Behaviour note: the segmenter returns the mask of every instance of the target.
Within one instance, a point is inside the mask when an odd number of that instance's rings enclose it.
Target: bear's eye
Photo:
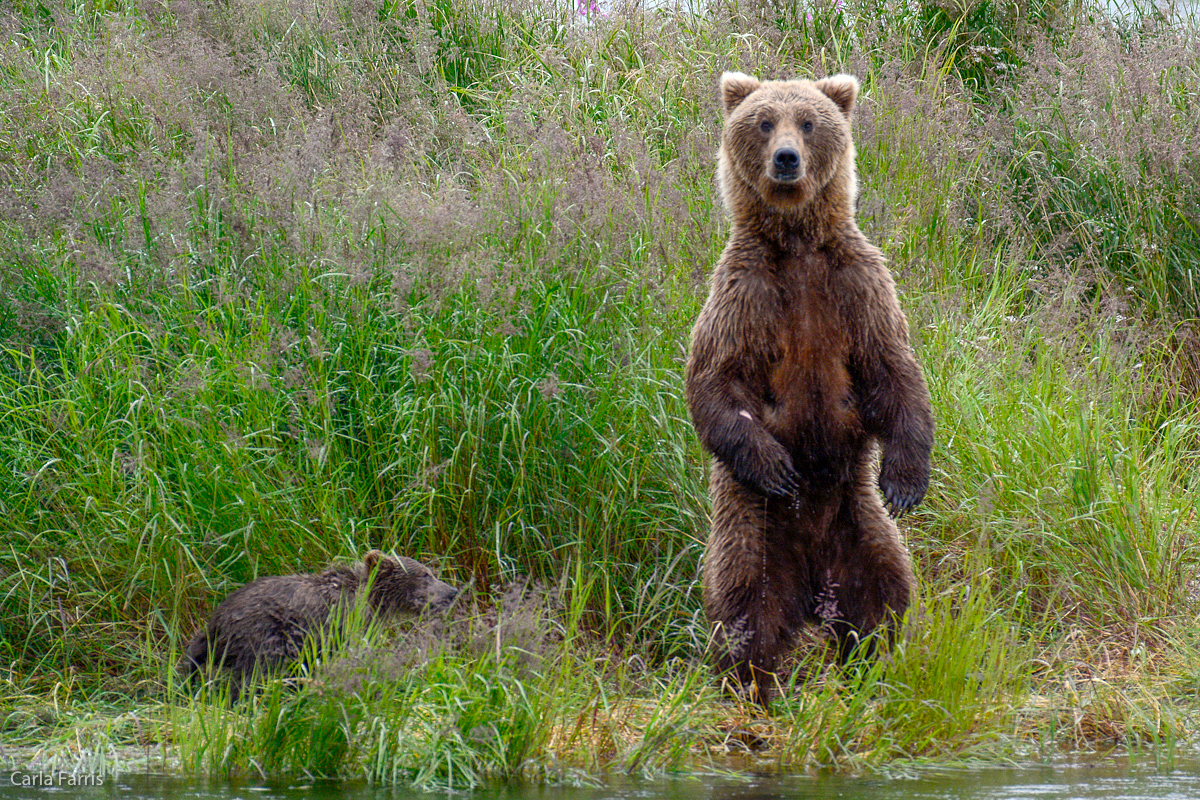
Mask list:
[[[814,129],[814,124],[811,120],[807,120],[802,123],[801,128],[804,133],[811,133]]]
[[[760,130],[764,133],[770,133],[773,129],[773,123],[769,120],[764,119],[760,123]]]

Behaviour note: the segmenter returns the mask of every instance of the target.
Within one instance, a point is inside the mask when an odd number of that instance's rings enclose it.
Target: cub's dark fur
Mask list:
[[[366,613],[377,616],[445,610],[456,597],[457,590],[436,578],[428,567],[412,559],[392,557],[372,549],[358,565],[332,567],[321,573],[265,577],[247,584],[229,595],[214,611],[208,623],[196,631],[176,670],[183,681],[193,683],[198,676],[213,670],[223,670],[232,680],[232,693],[235,698],[255,670],[268,674],[299,658],[307,638],[320,633],[353,607],[360,591],[370,585],[366,601]]]

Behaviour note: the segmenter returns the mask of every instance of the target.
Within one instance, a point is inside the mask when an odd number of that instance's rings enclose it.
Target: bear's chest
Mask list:
[[[851,345],[848,321],[843,318],[843,300],[827,280],[797,278],[780,291],[776,333],[776,356],[769,370],[768,425],[780,440],[809,464],[797,464],[802,469],[821,471],[830,462],[841,462],[855,449],[862,435],[850,369]]]

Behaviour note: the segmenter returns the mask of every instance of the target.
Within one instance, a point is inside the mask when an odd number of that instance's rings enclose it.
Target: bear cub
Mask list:
[[[711,457],[712,520],[703,565],[704,605],[714,631],[718,672],[735,676],[739,690],[766,705],[777,665],[803,624],[818,624],[834,636],[843,663],[855,652],[861,638],[904,615],[915,582],[910,558],[893,518],[918,505],[928,489],[934,423],[927,385],[910,346],[907,324],[882,253],[865,239],[854,218],[857,187],[850,119],[859,91],[858,80],[844,73],[819,80],[762,81],[740,72],[724,73],[719,89],[725,120],[718,160],[718,188],[732,224],[728,242],[711,276],[709,294],[694,327],[686,373],[686,401],[699,438]]]
[[[368,552],[362,562],[349,566],[334,566],[321,573],[262,577],[236,590],[218,605],[207,624],[197,630],[176,669],[184,683],[194,683],[197,677],[219,668],[231,677],[231,697],[235,700],[255,671],[267,675],[300,658],[307,638],[328,630],[354,608],[359,592],[369,587],[365,611],[372,617],[389,617],[403,613],[440,612],[446,610],[458,594],[457,589],[439,580],[428,567],[410,558],[389,556],[376,549]]]

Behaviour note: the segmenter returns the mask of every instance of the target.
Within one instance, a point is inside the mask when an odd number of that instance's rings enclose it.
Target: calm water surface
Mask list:
[[[176,798],[191,800],[429,800],[452,797],[475,800],[823,800],[842,798],[858,800],[1195,800],[1200,799],[1200,760],[1175,763],[1172,769],[1156,770],[1151,765],[1131,765],[1115,761],[1022,768],[939,771],[899,777],[850,777],[837,775],[770,777],[689,776],[649,782],[621,781],[598,788],[553,787],[456,792],[452,795],[375,787],[356,782],[299,781],[271,783],[208,781],[156,775],[124,775],[100,780],[4,772],[0,777],[0,798],[63,800],[104,797],[153,800]]]

